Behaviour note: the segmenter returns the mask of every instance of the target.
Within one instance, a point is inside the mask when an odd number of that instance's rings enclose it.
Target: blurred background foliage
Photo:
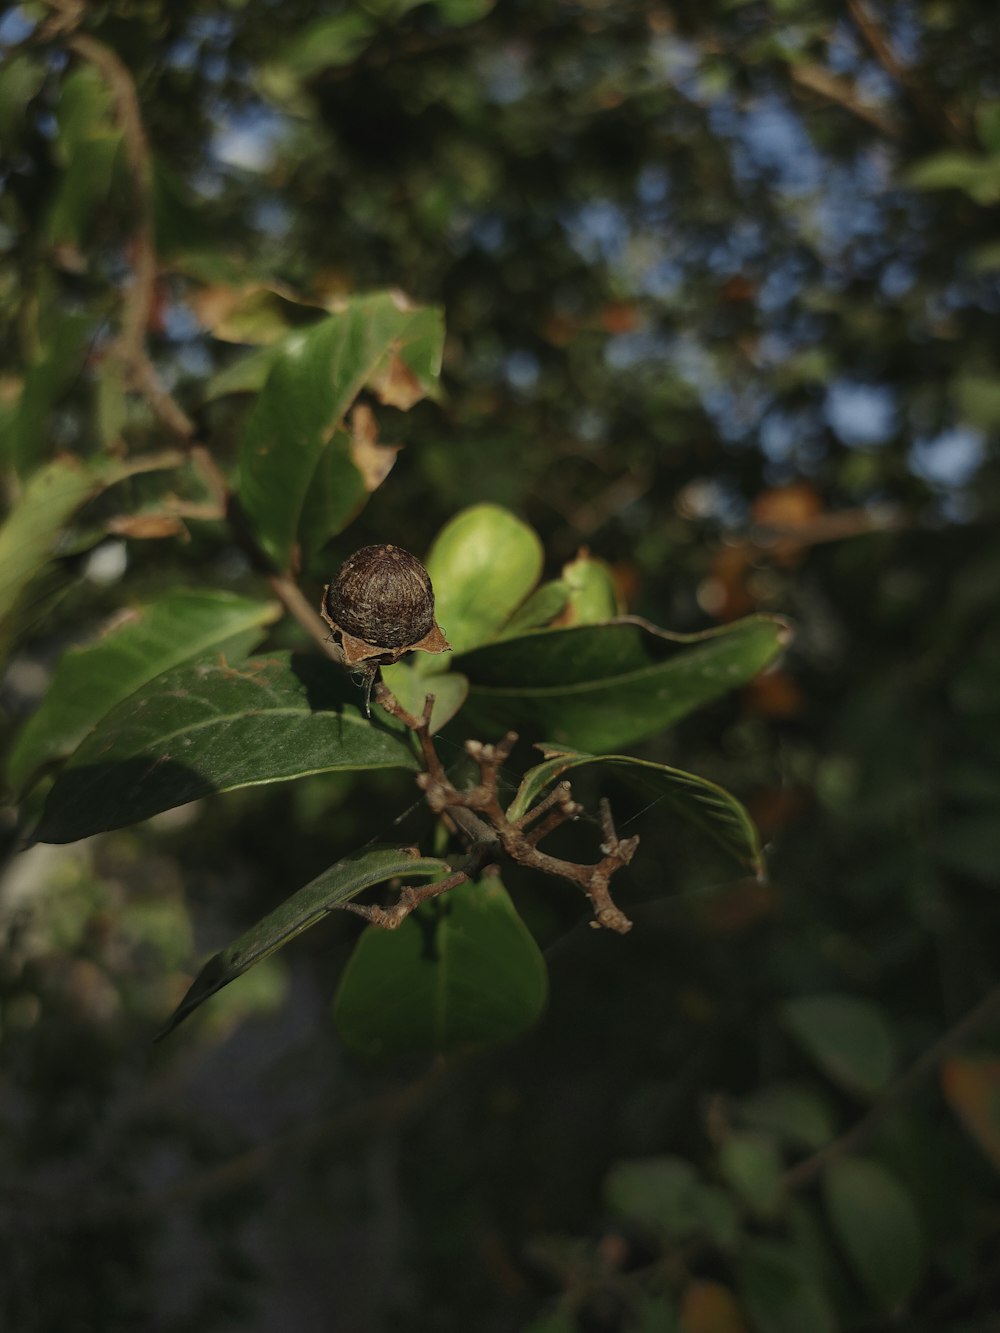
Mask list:
[[[347,849],[386,833],[413,796],[406,774],[339,775],[233,794],[86,842],[11,855],[0,883],[4,1327],[29,1330],[351,1329],[816,1333],[887,1328],[978,1333],[999,1329],[1000,1083],[995,997],[1000,849],[1000,553],[999,10],[974,0],[707,0],[658,5],[598,0],[380,0],[341,7],[290,0],[67,3],[7,9],[0,74],[0,427],[11,502],[39,463],[63,454],[140,458],[171,443],[108,355],[137,225],[114,80],[72,38],[81,33],[115,55],[133,80],[154,163],[157,299],[146,330],[156,366],[224,467],[234,466],[246,404],[233,366],[340,295],[393,285],[446,312],[444,399],[378,415],[383,440],[407,447],[349,536],[425,550],[439,525],[470,499],[509,504],[539,530],[553,575],[584,546],[610,563],[622,603],[675,630],[699,629],[758,609],[788,614],[798,633],[781,669],[641,751],[717,779],[746,799],[770,845],[771,882],[736,881],[632,789],[611,790],[622,827],[643,840],[623,885],[637,928],[624,940],[589,930],[570,891],[510,875],[508,885],[551,965],[549,1010],[527,1040],[447,1066],[359,1061],[336,1041],[328,1007],[356,930],[332,923],[228,988],[161,1049],[147,1043],[203,956]],[[4,624],[4,733],[16,736],[62,655],[130,599],[179,584],[260,591],[222,523],[201,520],[198,478],[183,469],[163,485],[140,471],[63,521],[50,567]],[[311,599],[347,546],[311,556],[302,581]],[[11,854],[20,830],[3,814]]]

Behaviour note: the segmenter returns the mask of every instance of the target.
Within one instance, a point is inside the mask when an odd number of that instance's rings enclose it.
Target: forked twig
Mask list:
[[[420,747],[423,769],[416,779],[430,810],[448,821],[468,847],[464,863],[443,881],[418,887],[404,886],[396,903],[388,908],[351,903],[344,906],[379,927],[395,928],[422,903],[478,875],[503,855],[518,864],[569,880],[578,886],[591,903],[595,915],[590,925],[627,934],[633,924],[611,898],[610,881],[615,872],[630,863],[639,843],[638,836],[619,840],[607,800],[600,801],[601,859],[593,864],[574,863],[538,850],[538,843],[562,824],[579,816],[584,808],[573,800],[570,783],[563,780],[524,814],[511,820],[498,796],[498,775],[518,739],[516,733],[509,732],[495,745],[469,739],[464,748],[479,768],[479,781],[466,788],[456,788],[442,766],[429,729],[434,697],[428,694],[420,718],[403,707],[384,683],[378,682],[372,694],[377,703],[414,733]]]

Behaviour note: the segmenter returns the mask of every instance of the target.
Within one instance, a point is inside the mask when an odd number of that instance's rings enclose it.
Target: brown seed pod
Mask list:
[[[428,573],[412,554],[391,544],[362,547],[345,561],[333,582],[324,588],[321,614],[343,649],[345,665],[389,665],[410,651],[443,652],[450,647],[435,619],[433,590]]]

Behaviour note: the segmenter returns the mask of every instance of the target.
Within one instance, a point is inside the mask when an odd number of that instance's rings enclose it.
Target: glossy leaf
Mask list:
[[[361,389],[370,385],[385,401],[397,401],[400,382],[405,382],[418,397],[431,392],[439,370],[443,335],[440,314],[435,310],[412,307],[397,293],[385,292],[349,300],[343,308],[308,330],[286,337],[247,423],[241,452],[239,492],[242,504],[266,550],[282,569],[291,565],[307,494],[325,448]]]
[[[541,573],[544,558],[541,543],[534,530],[508,510],[493,504],[478,504],[461,511],[439,532],[425,562],[435,590],[437,618],[455,651],[460,652],[492,639],[535,586]],[[429,673],[434,669],[430,658],[422,668]]]
[[[898,1181],[876,1161],[858,1157],[848,1157],[832,1161],[825,1170],[823,1180],[824,1203],[834,1232],[856,1275],[875,1304],[887,1313],[893,1312],[912,1295],[921,1278],[924,1264],[924,1249],[920,1223],[910,1196]]]
[[[448,866],[440,860],[420,858],[413,850],[404,848],[369,848],[344,858],[292,895],[230,945],[216,954],[204,965],[184,998],[158,1036],[163,1038],[207,999],[249,969],[272,955],[290,941],[368,888],[397,877],[408,879],[428,879],[448,872]]]
[[[203,589],[179,589],[120,615],[94,643],[69,650],[61,657],[45,697],[20,734],[8,761],[8,780],[19,791],[43,764],[70,753],[88,732],[110,709],[162,672],[214,648],[234,658],[245,656],[263,635],[264,627],[278,618],[281,608],[275,603],[263,603],[226,592]]]
[[[435,733],[448,723],[459,711],[468,696],[468,681],[459,673],[447,672],[430,680],[416,671],[410,664],[399,663],[393,666],[382,668],[382,678],[404,708],[416,717],[422,713],[426,696],[433,693],[435,700],[431,717],[431,733]]]
[[[770,1240],[754,1239],[747,1243],[739,1271],[739,1288],[742,1305],[750,1316],[755,1333],[820,1333],[838,1333],[839,1325],[830,1301],[824,1289],[803,1267],[794,1251],[788,1246]]]
[[[583,750],[602,753],[656,734],[696,709],[752,679],[779,654],[789,635],[787,622],[777,617],[754,616],[701,634],[674,636],[638,619],[624,618],[601,625],[542,631],[495,643],[461,654],[453,664],[470,679],[470,696],[466,711],[473,724],[485,731],[517,730],[524,735]]]
[[[215,659],[181,666],[154,679],[112,710],[72,756],[48,795],[36,840],[62,843],[134,822],[210,794],[328,771],[417,767],[410,748],[398,732],[370,723],[361,714],[358,692],[343,671],[325,659],[282,652],[229,663]]]
[[[881,1009],[865,1000],[849,995],[830,994],[798,998],[785,1003],[780,1011],[784,1025],[806,1052],[834,1083],[849,1091],[873,1097],[884,1087],[892,1075],[895,1063],[895,1044],[891,1030]]]
[[[526,773],[508,812],[513,820],[524,814],[553,782],[574,769],[594,764],[613,766],[641,784],[643,791],[659,798],[668,810],[702,830],[756,875],[763,874],[763,855],[756,829],[745,807],[724,789],[698,776],[660,764],[623,755],[594,756],[571,751],[546,751],[547,760]]]
[[[370,926],[362,936],[344,974],[334,1003],[334,1023],[346,1044],[370,1058],[429,1051],[447,1053],[476,1049],[518,1036],[537,1020],[546,1004],[547,971],[537,944],[516,912],[501,881],[496,877],[461,886],[426,905],[393,932]]]
[[[1000,1058],[954,1056],[946,1060],[941,1067],[941,1083],[946,1098],[951,1109],[977,1143],[996,1171],[1000,1171]]]
[[[0,643],[9,637],[16,605],[26,585],[56,553],[67,521],[85,503],[105,488],[133,472],[143,469],[142,459],[131,462],[102,459],[85,462],[65,455],[49,463],[30,478],[0,529]]]

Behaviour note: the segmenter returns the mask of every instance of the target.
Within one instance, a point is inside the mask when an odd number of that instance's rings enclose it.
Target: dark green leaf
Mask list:
[[[123,614],[93,644],[68,650],[60,659],[45,697],[20,734],[8,761],[8,780],[19,791],[43,764],[72,752],[88,731],[115,705],[161,673],[189,659],[203,655],[213,648],[237,658],[244,656],[262,636],[264,627],[281,614],[277,603],[263,603],[221,591],[179,589]]]
[[[895,1045],[892,1032],[882,1010],[865,1000],[849,995],[830,994],[798,998],[785,1003],[781,1010],[784,1025],[821,1069],[836,1083],[847,1090],[873,1097],[884,1087],[892,1075],[895,1063]]]
[[[179,1006],[156,1039],[164,1037],[207,999],[250,968],[265,959],[334,910],[353,899],[366,889],[394,878],[429,879],[447,872],[449,868],[443,861],[421,858],[410,848],[367,848],[338,862],[288,898],[274,910],[205,964]]]
[[[873,1301],[886,1313],[892,1313],[913,1294],[920,1280],[924,1264],[924,1250],[920,1224],[911,1198],[898,1181],[877,1162],[856,1156],[832,1161],[825,1170],[823,1180],[824,1201],[831,1225],[856,1275]]]
[[[793,1147],[816,1151],[833,1138],[835,1130],[829,1107],[817,1091],[803,1084],[781,1083],[765,1086],[741,1103],[739,1109],[740,1119],[752,1127],[772,1132]]]
[[[795,1253],[790,1247],[776,1242],[755,1239],[748,1243],[739,1272],[739,1284],[741,1299],[758,1333],[823,1333],[838,1333],[838,1322],[827,1294],[815,1279],[802,1268]]]
[[[22,53],[14,56],[8,55],[0,69],[0,143],[8,145],[16,138],[21,126],[24,122],[26,109],[45,81],[46,73],[46,63],[33,54]]]
[[[638,619],[626,618],[602,625],[543,631],[491,644],[460,655],[454,665],[470,679],[470,697],[465,713],[482,730],[515,729],[524,735],[595,752],[605,752],[658,733],[697,708],[752,679],[777,656],[788,639],[788,624],[778,617],[755,616],[690,637],[672,635]]]
[[[349,300],[343,309],[304,332],[291,334],[279,346],[279,353],[247,423],[241,454],[239,497],[265,548],[282,569],[291,564],[307,495],[325,447],[360,391],[368,384],[386,401],[399,404],[401,385],[416,398],[431,392],[438,372],[442,339],[441,315],[435,310],[410,307],[398,293],[385,292]]]
[[[216,660],[184,665],[155,679],[113,709],[74,754],[49,793],[36,839],[62,843],[134,822],[209,794],[330,771],[417,766],[410,749],[399,733],[365,720],[360,711],[358,693],[344,672],[327,660],[282,652],[231,663]]]
[[[86,355],[87,340],[93,336],[94,326],[88,318],[68,312],[55,322],[26,370],[20,397],[12,414],[3,447],[20,477],[27,478],[51,453],[50,412],[80,374]]]
[[[336,1025],[345,1043],[371,1058],[414,1052],[454,1052],[478,1048],[517,1037],[537,1020],[546,1003],[547,981],[544,960],[534,940],[514,908],[499,878],[460,886],[417,911],[392,932],[372,926],[364,932],[342,978],[333,1009]]]
[[[738,1131],[728,1134],[719,1149],[719,1166],[722,1175],[733,1191],[755,1215],[766,1218],[774,1217],[781,1200],[782,1188],[782,1162],[773,1139],[761,1133]]]
[[[134,472],[144,470],[142,460],[126,461],[109,459],[81,460],[64,456],[50,462],[30,478],[0,529],[0,646],[11,636],[18,601],[26,586],[57,552],[66,521],[85,503],[105,488]]]
[[[507,509],[491,504],[479,504],[461,511],[442,530],[434,541],[426,563],[434,588],[438,621],[456,652],[461,652],[493,638],[534,587],[541,573],[544,557],[541,543],[534,531]],[[439,659],[428,658],[421,667],[426,673],[444,669]]]
[[[645,1226],[672,1242],[701,1237],[708,1238],[724,1248],[734,1245],[739,1233],[739,1221],[736,1207],[730,1196],[720,1187],[702,1180],[690,1162],[677,1157],[665,1155],[659,1157],[622,1161],[613,1167],[605,1182],[604,1193],[608,1205],[616,1215]]]
[[[546,749],[547,761],[528,771],[508,811],[510,819],[517,819],[527,811],[553,782],[572,769],[592,764],[612,765],[639,782],[643,791],[662,799],[667,808],[705,832],[756,875],[763,874],[763,857],[756,828],[744,806],[724,789],[695,775],[663,765],[622,755],[593,756],[571,751],[553,753]]]

